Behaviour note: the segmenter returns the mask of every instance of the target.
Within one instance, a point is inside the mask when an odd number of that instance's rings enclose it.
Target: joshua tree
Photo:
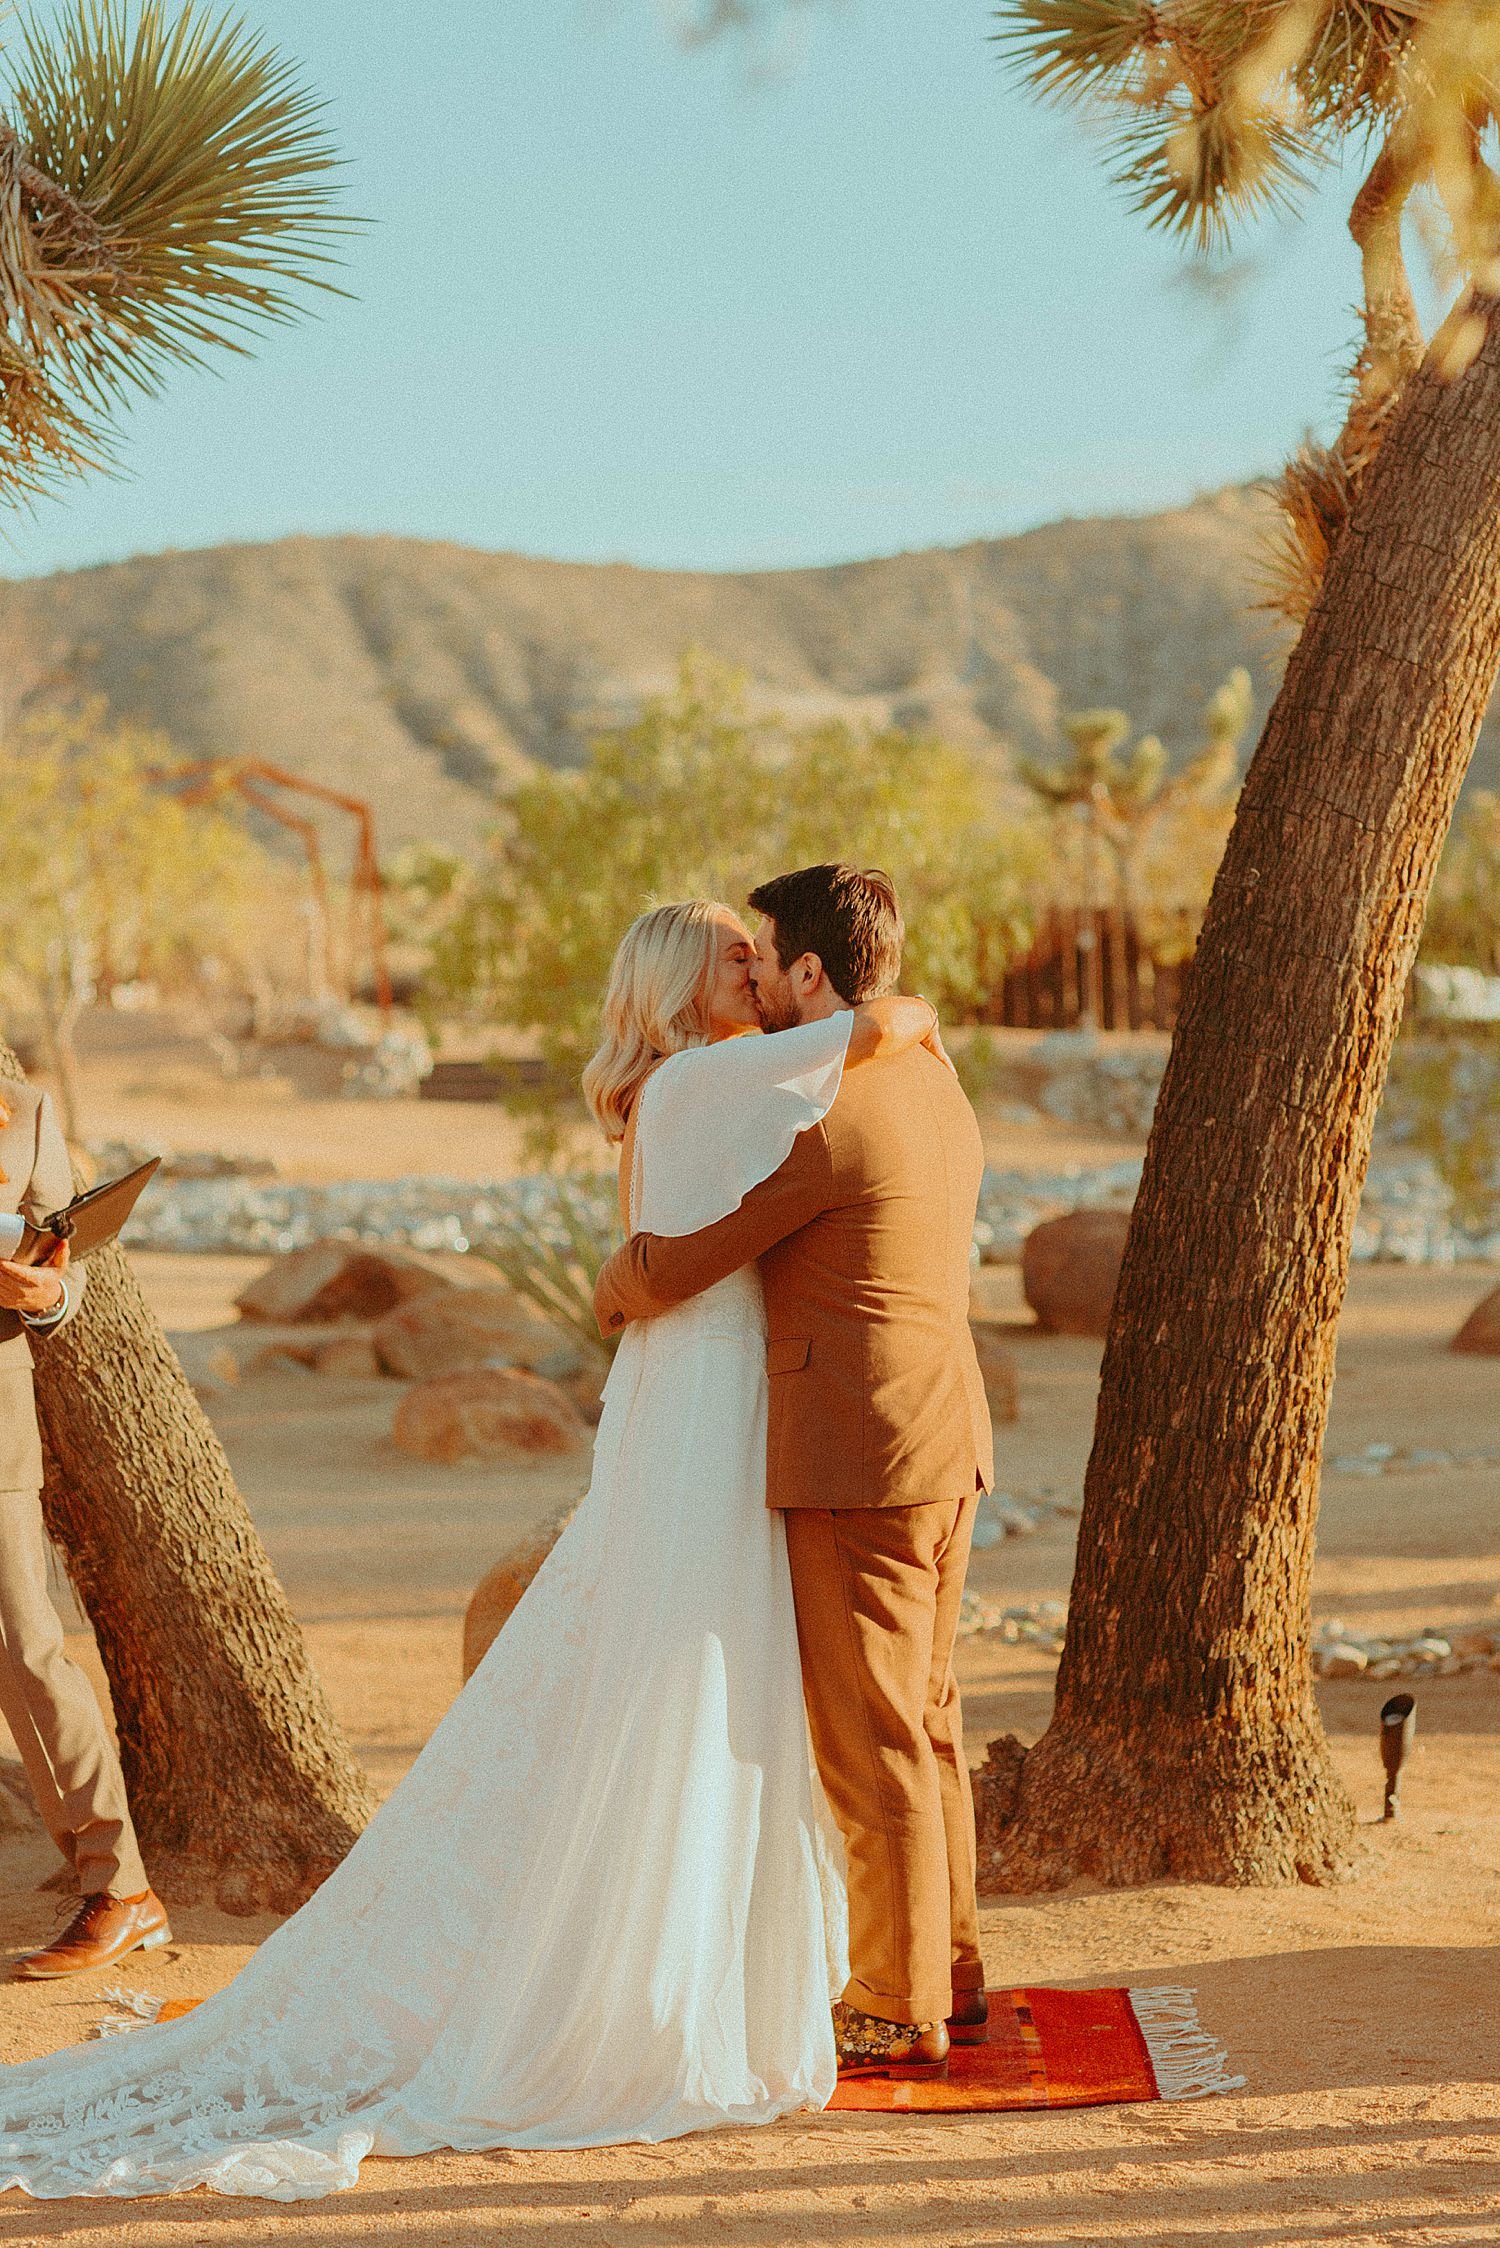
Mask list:
[[[1191,802],[1209,803],[1230,786],[1236,772],[1238,748],[1249,721],[1253,690],[1248,672],[1237,666],[1204,706],[1206,744],[1176,776],[1170,773],[1166,747],[1153,732],[1138,737],[1127,755],[1119,755],[1133,730],[1127,714],[1115,709],[1092,709],[1064,716],[1061,727],[1072,746],[1072,758],[1054,766],[1019,759],[1017,776],[1049,809],[1079,820],[1083,837],[1083,902],[1088,925],[1090,970],[1084,1008],[1085,1021],[1097,1027],[1102,1015],[1101,965],[1093,936],[1101,895],[1099,868],[1104,849],[1112,854],[1117,902],[1127,923],[1140,921],[1139,869],[1144,852],[1167,816]]]
[[[985,1799],[988,1878],[1002,1886],[1048,1886],[1084,1875],[1120,1884],[1164,1876],[1244,1882],[1326,1878],[1345,1862],[1353,1816],[1318,1722],[1308,1656],[1309,1587],[1320,1458],[1353,1226],[1375,1114],[1435,867],[1500,661],[1500,183],[1488,160],[1500,94],[1500,8],[1417,0],[1007,0],[1002,35],[1041,93],[1090,104],[1115,121],[1114,168],[1149,220],[1203,246],[1257,206],[1288,203],[1318,160],[1362,149],[1367,171],[1349,218],[1365,265],[1364,332],[1346,427],[1334,447],[1293,464],[1279,573],[1282,607],[1305,622],[1249,773],[1210,902],[1152,1133],[1106,1350],[1068,1633],[1052,1726],[1030,1754],[995,1754]],[[1445,220],[1459,296],[1431,349],[1424,344],[1401,256],[1400,216],[1419,185]]]
[[[32,22],[6,54],[9,90],[0,102],[0,498],[20,500],[110,458],[114,409],[217,346],[240,350],[259,324],[291,317],[301,287],[324,286],[336,229],[331,147],[295,71],[238,22],[189,7],[173,20],[152,0],[132,20],[118,0],[70,0],[51,27]],[[38,1355],[37,1390],[49,1458],[46,1514],[99,1636],[141,1834],[160,1874],[182,1890],[205,1883],[243,1909],[294,1903],[344,1853],[369,1811],[370,1795],[337,1729],[222,1452],[123,1258],[113,1249],[96,1257],[80,1315]],[[0,1043],[0,1076],[18,1073],[14,1055]]]

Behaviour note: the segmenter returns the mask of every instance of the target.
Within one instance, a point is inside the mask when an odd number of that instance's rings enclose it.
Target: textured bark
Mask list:
[[[1237,1884],[1332,1878],[1347,1860],[1354,1814],[1331,1764],[1311,1688],[1309,1598],[1320,1462],[1352,1231],[1381,1090],[1436,864],[1500,661],[1500,321],[1470,370],[1449,384],[1425,369],[1412,382],[1336,552],[1254,759],[1205,922],[1154,1123],[1109,1333],[1053,1724],[1020,1766],[1004,1751],[981,1788],[986,1887],[1053,1887],[1081,1877],[1122,1885],[1168,1876]]]
[[[285,1598],[220,1446],[123,1255],[113,1247],[91,1256],[83,1304],[67,1326],[36,1349],[36,1388],[47,1463],[44,1513],[94,1628],[109,1681],[132,1810],[153,1878],[179,1900],[210,1894],[229,1911],[291,1910],[344,1856],[370,1814],[373,1798],[336,1724]],[[0,1044],[0,1076],[21,1074],[13,1054]]]

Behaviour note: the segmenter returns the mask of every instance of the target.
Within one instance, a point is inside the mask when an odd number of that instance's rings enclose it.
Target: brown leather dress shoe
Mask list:
[[[954,1993],[954,2009],[946,2024],[952,2045],[971,2046],[983,2045],[988,2039],[988,2007],[986,1994],[981,1989]]]
[[[171,1933],[165,1908],[153,1892],[149,1890],[124,1899],[102,1891],[84,1898],[68,1925],[46,1947],[15,1962],[12,1972],[15,1979],[53,1979],[104,1967],[137,1948],[152,1948],[170,1940]]]
[[[939,2079],[947,2076],[950,2038],[945,2023],[901,2024],[866,2014],[841,2001],[833,2007],[838,2070],[840,2078],[879,2076],[900,2079]]]

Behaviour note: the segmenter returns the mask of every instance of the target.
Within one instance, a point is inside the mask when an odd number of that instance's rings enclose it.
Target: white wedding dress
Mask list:
[[[0,2182],[39,2196],[131,2196],[195,2188],[293,2201],[353,2186],[363,2155],[656,2141],[716,2125],[754,2125],[827,2103],[836,2079],[829,1999],[845,1981],[842,1867],[811,1773],[782,1518],[765,1507],[764,1307],[753,1267],[624,1336],[608,1381],[589,1494],[475,1675],[344,1863],[223,1989],[187,2017],[0,2070]],[[687,1052],[659,1068],[642,1097],[632,1215],[644,1230],[683,1234],[733,1209],[835,1098],[852,1017]]]

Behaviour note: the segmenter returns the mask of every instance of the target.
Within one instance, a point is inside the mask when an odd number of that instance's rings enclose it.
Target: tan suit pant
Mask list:
[[[149,1887],[131,1821],[122,1772],[90,1680],[64,1653],[63,1631],[47,1589],[47,1543],[36,1490],[0,1491],[0,1709],[17,1745],[40,1812],[51,1836],[76,1874],[81,1894],[107,1890],[117,1895],[138,1895]]]
[[[940,2021],[952,2010],[952,1993],[984,1988],[975,1888],[976,1854],[972,1797],[963,1743],[961,1706],[952,1660],[978,1493],[972,1499],[906,1508],[788,1509],[785,1518],[812,1746],[831,1809],[844,1836],[848,1860],[851,1977],[843,1997],[865,2013],[904,2023]]]

